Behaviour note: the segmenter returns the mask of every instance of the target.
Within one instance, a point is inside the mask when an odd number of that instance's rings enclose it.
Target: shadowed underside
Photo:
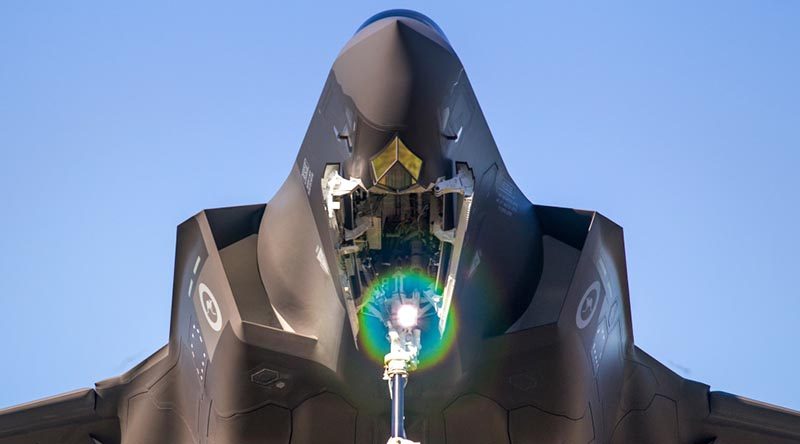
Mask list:
[[[740,398],[679,377],[634,345],[622,228],[596,212],[532,205],[509,176],[462,66],[449,41],[433,21],[417,12],[397,10],[380,13],[363,24],[335,60],[300,150],[285,183],[268,204],[201,211],[178,227],[169,343],[129,372],[85,389],[0,411],[0,444],[65,443],[75,444],[156,443],[384,443],[389,435],[389,393],[381,374],[400,306],[413,305],[415,320],[400,334],[419,351],[419,363],[405,389],[405,434],[422,443],[639,443],[736,444],[800,442],[800,414]]]

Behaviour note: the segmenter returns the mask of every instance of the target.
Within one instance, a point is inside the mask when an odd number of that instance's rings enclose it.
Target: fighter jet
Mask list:
[[[727,444],[800,442],[800,413],[711,390],[708,385],[681,378],[634,344],[622,228],[597,212],[535,205],[526,198],[509,175],[463,67],[446,35],[430,18],[411,10],[390,10],[369,18],[346,44],[334,62],[294,164],[284,184],[267,204],[204,210],[178,226],[169,343],[129,371],[88,388],[0,411],[0,444],[66,443],[73,444],[218,444],[267,443],[316,444],[451,443],[468,444],[570,443]]]

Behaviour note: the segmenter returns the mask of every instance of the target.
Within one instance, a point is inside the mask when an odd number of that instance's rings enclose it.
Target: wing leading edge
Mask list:
[[[120,427],[115,409],[107,409],[105,404],[94,389],[82,389],[9,408],[0,410],[0,444],[58,443],[71,444],[102,444],[119,442]]]
[[[718,391],[709,392],[709,415],[706,422],[717,437],[715,444],[785,443],[800,443],[800,412],[794,411],[727,393]]]
[[[723,392],[710,390],[708,385],[682,378],[639,348],[635,346],[627,365],[623,401],[627,411],[617,423],[612,433],[611,442],[616,444],[645,442],[652,444],[686,443],[703,444],[800,444],[800,412],[790,410]]]

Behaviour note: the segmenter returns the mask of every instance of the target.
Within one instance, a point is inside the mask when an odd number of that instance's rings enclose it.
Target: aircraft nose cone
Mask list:
[[[432,31],[436,33],[439,39],[449,47],[449,42],[442,29],[430,18],[416,11],[405,9],[391,9],[376,14],[368,19],[357,29],[356,34],[376,22],[386,19],[411,19],[417,22],[425,25]]]
[[[455,80],[460,68],[460,63],[440,29],[429,19],[421,14],[405,11],[398,12],[388,11],[371,18],[365,22],[342,50],[333,66],[333,72],[344,93],[351,97],[363,117],[378,127],[396,128],[405,126],[413,107],[422,103],[435,101],[446,88],[446,82]]]

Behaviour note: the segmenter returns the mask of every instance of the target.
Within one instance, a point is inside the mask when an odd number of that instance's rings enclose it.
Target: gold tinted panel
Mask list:
[[[379,182],[379,184],[383,185],[393,190],[398,191],[403,190],[412,185],[415,181],[404,167],[397,162],[388,172],[385,176],[383,176]]]
[[[422,160],[409,150],[401,140],[397,137],[398,145],[398,160],[409,172],[415,181],[419,180],[422,164]]]
[[[371,162],[376,181],[378,181],[385,175],[396,161],[397,159],[397,141],[400,140],[396,138],[391,140],[383,150],[374,157],[372,158]]]

